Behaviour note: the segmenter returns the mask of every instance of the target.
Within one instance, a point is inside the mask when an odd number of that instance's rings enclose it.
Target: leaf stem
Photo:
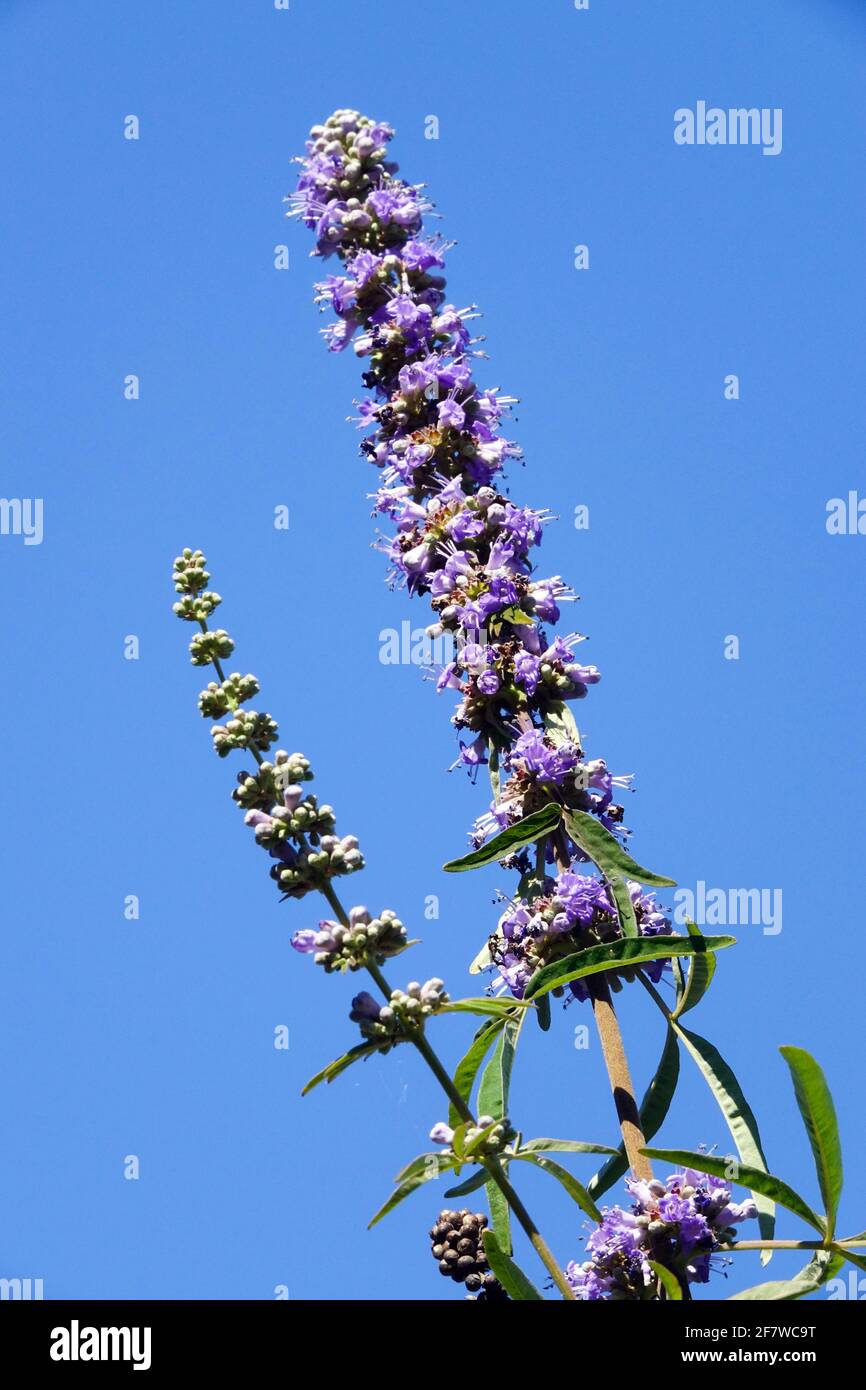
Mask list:
[[[612,1091],[626,1154],[635,1177],[647,1181],[652,1180],[653,1172],[649,1159],[639,1151],[646,1145],[622,1036],[607,981],[602,973],[588,978],[587,985],[591,998],[593,1012]]]
[[[626,1155],[635,1178],[649,1181],[654,1177],[650,1160],[639,1151],[648,1146],[642,1129],[639,1111],[622,1036],[607,980],[603,972],[587,978],[586,982],[592,1003],[593,1013],[611,1088]],[[570,865],[558,848],[555,853],[557,868],[565,872]]]

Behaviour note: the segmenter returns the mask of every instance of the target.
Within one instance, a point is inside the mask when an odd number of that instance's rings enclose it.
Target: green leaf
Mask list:
[[[809,1053],[798,1047],[784,1046],[779,1049],[791,1072],[796,1098],[813,1153],[819,1185],[827,1216],[827,1235],[833,1237],[837,1210],[843,1183],[843,1165],[837,1118],[831,1094],[821,1067]]]
[[[308,1081],[301,1092],[302,1096],[307,1094],[323,1081],[329,1084],[355,1062],[366,1058],[380,1050],[380,1043],[371,1041],[358,1044],[340,1057],[334,1060]]]
[[[505,1023],[505,1019],[497,1019],[482,1026],[476,1035],[471,1046],[458,1065],[453,1078],[454,1084],[464,1101],[468,1102],[479,1069],[490,1048],[499,1035]],[[455,1129],[461,1118],[452,1102],[450,1107],[448,1125]]]
[[[485,1252],[490,1268],[511,1298],[517,1301],[544,1301],[541,1294],[500,1245],[496,1235],[491,1229],[484,1229],[482,1236]]]
[[[679,1022],[671,1021],[673,1027],[700,1069],[722,1112],[742,1162],[757,1171],[767,1172],[767,1163],[763,1152],[757,1120],[732,1069],[714,1046],[701,1036],[686,1029]],[[754,1188],[753,1193],[758,1209],[759,1228],[763,1239],[772,1240],[775,1227],[775,1211],[769,1194],[760,1188]],[[772,1252],[763,1251],[762,1262],[767,1263]],[[713,938],[707,938],[707,945],[711,945]]]
[[[469,967],[469,974],[479,974],[492,964],[490,945],[489,939],[474,958]]]
[[[438,1012],[443,1013],[452,1012],[462,1012],[485,1016],[504,1017],[511,1013],[517,1013],[522,1009],[528,1007],[528,1001],[518,1000],[510,996],[501,998],[485,997],[469,998],[450,1002],[440,1007]]]
[[[704,949],[720,950],[735,943],[735,938],[724,936],[702,939],[703,944],[699,945],[691,938],[686,939],[678,936],[660,935],[659,936],[617,940],[581,950],[541,968],[530,980],[524,998],[530,999],[566,984],[573,980],[613,968],[636,967],[647,961],[677,956],[691,956]]]
[[[623,937],[628,938],[637,938],[639,934],[635,912],[631,897],[626,881],[619,877],[611,876],[607,881],[616,906],[620,926]]]
[[[647,870],[638,864],[622,847],[617,839],[593,816],[588,813],[579,811],[566,811],[565,816],[566,828],[571,838],[587,854],[606,876],[621,877],[634,880],[642,884],[657,886],[677,886],[675,881]]]
[[[475,1191],[485,1184],[488,1178],[488,1174],[485,1168],[479,1167],[470,1177],[460,1184],[447,1190],[444,1194],[445,1198],[461,1197]]]
[[[677,1018],[695,1007],[703,997],[712,982],[716,966],[716,958],[713,952],[705,950],[693,958],[690,965],[687,982],[674,1010],[672,1017]],[[689,935],[695,939],[703,940],[703,936],[699,928],[692,922],[686,922]]]
[[[814,1258],[792,1280],[780,1281],[773,1281],[753,1286],[734,1295],[727,1301],[789,1301],[801,1298],[818,1290],[829,1278],[833,1277],[843,1263],[842,1256],[833,1251],[817,1251]]]
[[[540,1029],[544,1032],[550,1031],[551,1023],[551,1012],[550,999],[548,995],[542,995],[537,1002],[536,1013],[537,1021]]]
[[[640,1108],[641,1128],[646,1139],[650,1140],[658,1132],[668,1113],[675,1092],[679,1074],[679,1042],[673,1029],[668,1027],[662,1054],[654,1076],[643,1098]],[[599,1197],[619,1180],[630,1169],[624,1146],[620,1145],[615,1157],[602,1166],[588,1184],[588,1192],[595,1198]]]
[[[617,1150],[605,1145],[576,1141],[542,1137],[531,1140],[521,1145],[519,1150],[520,1154],[543,1152],[553,1152],[607,1154],[617,1154]]]
[[[516,1019],[506,1019],[493,1053],[482,1074],[477,1101],[478,1114],[490,1116],[499,1121],[507,1115],[508,1100],[515,1050],[525,1016],[525,1012]],[[510,1208],[498,1186],[491,1178],[485,1186],[493,1227],[503,1250],[511,1250],[510,1221]]]
[[[565,701],[551,701],[545,707],[543,714],[543,722],[547,733],[555,745],[559,746],[565,743],[574,743],[579,749],[581,746],[579,729],[569,706]]]
[[[458,1172],[465,1154],[464,1139],[469,1126],[469,1120],[462,1120],[453,1130],[449,1147],[460,1162],[458,1166]]]
[[[581,1209],[596,1222],[601,1223],[602,1218],[601,1213],[584,1186],[567,1170],[555,1161],[540,1154],[524,1150],[514,1156],[515,1160],[530,1162],[557,1179],[566,1191]]]
[[[798,1299],[817,1291],[820,1286],[818,1282],[805,1280],[798,1277],[787,1281],[770,1281],[750,1287],[731,1296],[728,1301],[788,1301]]]
[[[553,802],[526,817],[497,835],[480,848],[461,858],[447,863],[443,866],[445,872],[462,872],[480,867],[507,857],[517,850],[551,833],[559,825],[562,814],[562,807]]]
[[[671,966],[675,986],[676,1000],[676,1005],[674,1013],[678,1012],[679,1006],[684,994],[685,988],[685,975],[682,962],[674,959]]]
[[[682,1301],[683,1296],[681,1285],[675,1274],[664,1266],[655,1261],[649,1260],[650,1265],[666,1292],[668,1299],[672,1301]]]
[[[492,1225],[499,1245],[502,1250],[510,1253],[512,1246],[510,1223],[510,1208],[507,1201],[497,1184],[491,1178],[486,1184],[486,1193]]]
[[[515,604],[501,611],[499,617],[503,620],[515,625],[533,625],[535,620],[518,607]]]
[[[480,1084],[477,1105],[479,1114],[489,1116],[498,1121],[507,1116],[509,1089],[515,1051],[524,1015],[517,1019],[507,1019],[505,1023],[492,1056],[486,1065]]]
[[[398,1177],[397,1186],[385,1203],[370,1221],[368,1228],[371,1228],[415,1190],[427,1182],[438,1177],[444,1172],[453,1171],[456,1165],[453,1156],[440,1153],[430,1153],[417,1156]]]
[[[749,1188],[755,1193],[759,1193],[784,1206],[816,1229],[824,1238],[825,1230],[823,1221],[796,1192],[780,1179],[763,1170],[736,1163],[737,1177],[729,1178],[732,1160],[698,1152],[677,1149],[673,1150],[647,1148],[640,1151],[653,1159],[687,1167],[716,1176]]]
[[[866,1271],[866,1256],[855,1252],[844,1246],[834,1245],[834,1250],[861,1270]]]

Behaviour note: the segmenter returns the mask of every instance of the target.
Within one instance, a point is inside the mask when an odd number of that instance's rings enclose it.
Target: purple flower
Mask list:
[[[429,1138],[435,1143],[446,1146],[450,1145],[454,1135],[454,1131],[444,1122],[437,1122],[430,1131]]]
[[[518,997],[523,997],[526,985],[535,971],[563,952],[563,937],[570,936],[570,949],[578,950],[618,939],[621,934],[616,906],[605,881],[574,866],[551,878],[547,878],[530,902],[518,897],[511,902],[500,920],[498,933],[491,939],[491,961],[496,971],[491,987],[496,992],[506,988]],[[637,883],[628,883],[640,935],[649,936],[670,932],[670,921],[651,894],[645,894]],[[670,964],[669,958],[645,963],[643,968],[656,983]],[[582,978],[567,985],[570,996],[583,1002],[589,998],[589,989]],[[632,978],[627,969],[608,972],[622,978]]]
[[[550,737],[551,714],[562,724],[561,703],[583,698],[600,677],[596,667],[574,661],[579,635],[551,636],[544,625],[558,622],[562,605],[576,596],[560,576],[538,577],[533,553],[552,514],[514,502],[503,492],[500,477],[509,460],[521,458],[521,449],[504,431],[516,398],[474,379],[482,353],[475,332],[476,308],[448,302],[443,272],[449,244],[425,231],[424,218],[431,208],[417,187],[400,178],[387,153],[393,130],[352,111],[340,111],[311,132],[291,208],[316,235],[316,254],[339,257],[343,272],[320,281],[318,296],[338,316],[328,346],[340,350],[353,338],[356,355],[368,360],[364,380],[369,393],[358,409],[363,454],[380,472],[375,511],[391,521],[392,531],[377,543],[389,561],[388,578],[431,600],[437,636],[478,638],[489,654],[480,666],[451,662],[437,678],[437,690],[454,689],[459,701],[452,717],[462,749],[459,761],[473,774],[493,741],[501,770],[500,806],[490,815],[500,825],[522,818],[539,783],[556,790],[566,806],[599,815],[605,825],[622,835],[622,808],[612,802],[616,780],[597,759],[588,786],[574,777],[583,753],[574,740]]]
[[[588,1260],[582,1264],[570,1262],[565,1273],[579,1300],[650,1300],[658,1298],[657,1280],[651,1262],[659,1263],[672,1272],[683,1285],[708,1282],[714,1254],[722,1244],[731,1244],[735,1236],[731,1226],[757,1215],[754,1202],[730,1203],[730,1187],[719,1180],[691,1170],[673,1173],[666,1181],[628,1181],[626,1185],[634,1202],[629,1212],[618,1206],[603,1208],[602,1220],[587,1240]]]
[[[447,398],[439,403],[437,408],[439,425],[443,428],[462,429],[465,421],[465,411],[453,398]]]

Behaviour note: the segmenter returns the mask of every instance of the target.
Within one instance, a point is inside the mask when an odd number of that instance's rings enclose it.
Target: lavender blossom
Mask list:
[[[634,1200],[629,1211],[618,1206],[603,1208],[603,1220],[586,1241],[591,1258],[582,1264],[571,1262],[565,1271],[578,1300],[657,1300],[659,1283],[650,1261],[672,1271],[682,1286],[709,1281],[715,1252],[735,1239],[734,1226],[757,1215],[755,1201],[731,1202],[731,1187],[720,1179],[689,1169],[673,1173],[666,1182],[629,1180],[625,1185]]]
[[[576,597],[561,577],[534,574],[532,553],[539,544],[550,513],[514,504],[496,483],[507,462],[522,452],[501,430],[514,398],[474,382],[474,362],[482,354],[471,327],[476,310],[447,303],[443,274],[447,243],[425,231],[424,217],[430,208],[419,189],[401,180],[388,156],[391,127],[345,109],[312,130],[289,212],[315,233],[315,257],[339,259],[342,270],[317,285],[317,301],[337,316],[324,335],[331,351],[353,347],[366,366],[362,379],[370,394],[359,406],[358,422],[365,435],[360,449],[381,474],[373,506],[395,528],[379,540],[393,581],[429,598],[436,619],[430,634],[454,638],[458,655],[441,673],[436,688],[454,690],[460,699],[452,720],[461,737],[459,762],[474,773],[494,751],[508,778],[491,813],[476,828],[476,838],[529,813],[541,786],[567,807],[597,814],[608,827],[621,833],[622,807],[612,804],[613,778],[606,774],[601,785],[587,764],[566,702],[582,699],[601,676],[596,668],[574,659],[580,633],[551,638],[543,625],[559,621],[562,604]],[[563,848],[583,859],[562,830]]]
[[[616,907],[606,883],[597,877],[577,872],[573,867],[545,880],[538,894],[530,900],[514,898],[500,920],[498,929],[490,941],[490,959],[496,971],[491,988],[508,990],[521,999],[533,974],[542,966],[584,948],[621,938],[621,930]],[[643,892],[639,883],[627,883],[640,935],[648,937],[671,932],[669,918],[657,903],[654,894]],[[671,960],[644,961],[642,968],[656,984]],[[619,989],[621,981],[633,978],[635,971],[628,968],[604,973],[612,989]],[[564,987],[578,1000],[585,1001],[590,995],[584,979],[577,979]]]

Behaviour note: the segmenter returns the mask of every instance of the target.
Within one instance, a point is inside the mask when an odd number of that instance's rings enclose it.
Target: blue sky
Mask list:
[[[352,899],[395,909],[424,940],[407,973],[445,976],[454,996],[472,988],[464,969],[495,921],[496,872],[443,876],[486,796],[454,772],[450,707],[411,666],[382,665],[379,633],[426,612],[385,587],[366,495],[374,483],[346,418],[360,389],[355,361],[328,358],[318,337],[308,237],[281,217],[307,128],[347,104],[396,125],[395,155],[408,179],[426,182],[451,239],[450,295],[483,308],[490,358],[482,377],[521,398],[514,430],[527,458],[510,476],[513,497],[557,512],[540,553],[545,572],[566,574],[582,596],[575,618],[604,677],[580,711],[589,752],[639,780],[626,809],[637,857],[686,884],[782,890],[783,931],[743,927],[694,1023],[732,1062],[760,1119],[770,1166],[817,1201],[815,1181],[778,1045],[795,1042],[818,1055],[836,1093],[849,1177],[841,1225],[862,1230],[862,873],[865,536],[826,533],[827,499],[866,492],[862,445],[864,240],[861,97],[866,71],[866,15],[854,0],[639,4],[440,4],[408,25],[389,4],[158,1],[143,7],[5,0],[0,10],[4,185],[2,354],[3,496],[44,500],[43,543],[0,535],[6,685],[3,816],[5,927],[0,940],[0,1028],[3,1034],[0,1276],[43,1277],[46,1297],[266,1298],[284,1284],[294,1299],[451,1297],[429,1255],[424,1233],[443,1201],[433,1185],[369,1234],[364,1225],[444,1107],[413,1055],[391,1054],[301,1101],[302,1082],[351,1043],[350,982],[326,978],[288,948],[290,932],[315,920],[317,906],[282,904],[229,796],[235,766],[212,756],[182,627],[171,616],[170,560],[183,544],[205,549],[242,670],[256,671],[286,744],[314,760],[318,792],[362,840],[369,865]],[[527,1037],[515,1078],[512,1112],[523,1131],[610,1142],[615,1124],[598,1047],[574,1048],[578,1006]],[[698,103],[783,109],[783,150],[675,145],[673,111]],[[681,1090],[660,1138],[672,1146],[731,1145],[706,1086],[684,1058]],[[527,1174],[521,1191],[563,1261],[582,1251],[582,1216],[543,1174]],[[628,989],[619,1006],[638,1087],[651,1076],[662,1040],[649,1000]],[[719,1297],[761,1279],[756,1257],[744,1256],[710,1290]],[[454,1063],[472,1027],[443,1019],[435,1038]],[[574,270],[575,245],[589,245],[590,270]],[[126,115],[140,117],[140,140],[122,138]],[[427,895],[440,897],[439,921],[422,919]],[[127,1154],[139,1156],[140,1180],[123,1179]],[[140,920],[124,919],[126,895],[139,895]],[[273,1049],[276,1026],[290,1028],[290,1050]],[[140,377],[140,400],[123,399],[129,373]],[[290,246],[290,269],[273,268],[278,244]],[[277,505],[290,508],[288,532],[272,526]],[[723,398],[727,375],[739,376],[740,399]],[[572,525],[577,505],[589,507],[589,530]],[[124,659],[126,636],[139,638],[139,660]],[[724,659],[727,636],[739,637],[739,660]]]

